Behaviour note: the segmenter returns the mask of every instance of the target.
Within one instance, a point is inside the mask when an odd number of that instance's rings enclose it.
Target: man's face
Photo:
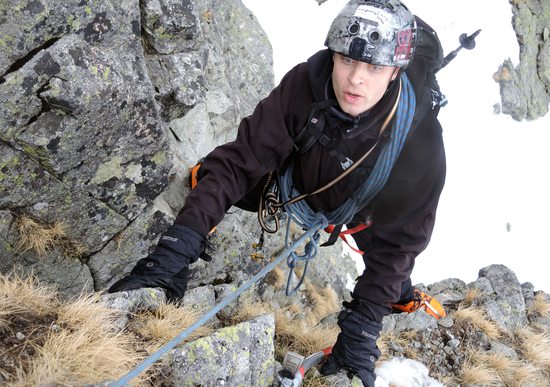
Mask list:
[[[348,57],[335,53],[333,56],[334,65],[332,75],[332,81],[337,100],[342,110],[352,116],[356,116],[372,108],[384,95],[391,80],[395,79],[398,72],[396,67],[374,65],[359,61],[354,60]]]

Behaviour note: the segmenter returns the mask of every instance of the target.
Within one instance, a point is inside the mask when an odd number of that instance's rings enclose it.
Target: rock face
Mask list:
[[[544,116],[548,111],[550,100],[550,29],[548,21],[550,20],[550,2],[543,0],[522,0],[520,1],[509,1],[512,5],[513,17],[512,23],[517,35],[520,48],[520,63],[515,68],[509,59],[505,61],[494,75],[495,81],[499,82],[502,100],[502,112],[510,115],[516,120],[520,121],[524,119],[531,120]]]
[[[233,138],[239,118],[250,113],[253,107],[273,87],[272,62],[269,42],[255,19],[239,0],[219,2],[158,0],[106,2],[39,0],[21,0],[14,3],[0,2],[0,199],[0,270],[6,272],[18,267],[25,272],[33,271],[41,280],[56,285],[67,297],[83,290],[102,289],[130,268],[136,260],[146,255],[160,233],[169,226],[183,204],[187,169],[216,145]],[[15,225],[20,216],[29,216],[46,228],[57,222],[65,225],[70,237],[82,244],[86,252],[80,257],[66,256],[55,245],[44,257],[17,247],[21,237]]]
[[[518,344],[517,335],[518,330],[534,327],[535,330],[548,325],[550,314],[546,313],[542,316],[533,310],[534,294],[531,283],[520,284],[512,270],[502,265],[491,265],[480,270],[478,279],[469,285],[458,279],[449,279],[435,283],[424,289],[434,296],[445,306],[448,317],[442,320],[435,320],[420,310],[412,314],[401,313],[388,316],[384,320],[384,331],[392,333],[393,337],[398,337],[400,332],[415,332],[415,338],[404,346],[397,339],[389,344],[388,357],[412,356],[424,364],[430,365],[431,375],[437,374],[441,377],[452,378],[461,373],[470,351],[478,351],[497,355],[517,361],[521,360],[523,348]],[[533,369],[533,375],[542,378],[536,380],[546,380],[544,375],[539,369]],[[478,321],[486,321],[495,327],[493,333]],[[469,318],[460,317],[460,310],[466,308],[474,313],[461,315]],[[538,292],[546,302],[550,302],[550,297],[542,292]],[[467,295],[470,290],[477,295],[469,301]],[[538,385],[535,381],[525,385]],[[423,285],[416,285],[417,288],[423,289]]]
[[[523,329],[548,330],[550,326],[550,314],[546,308],[534,307],[536,297],[550,306],[550,295],[535,291],[530,283],[520,284],[512,270],[502,265],[494,265],[480,269],[478,280],[468,284],[454,277],[426,286],[417,283],[416,287],[433,295],[443,304],[447,312],[446,319],[436,320],[421,309],[413,313],[397,313],[383,319],[383,332],[378,342],[383,354],[375,366],[380,385],[390,385],[431,386],[443,385],[432,379],[445,380],[445,385],[492,385],[488,379],[466,382],[462,378],[466,363],[479,352],[483,356],[492,355],[506,359],[521,367],[527,367],[531,360],[529,377],[520,373],[515,380],[521,385],[538,385],[547,379],[545,368],[536,366],[537,355],[531,358],[517,335]],[[279,328],[275,323],[272,314],[264,314],[235,325],[223,326],[224,316],[234,315],[240,308],[239,302],[228,306],[216,322],[219,328],[209,335],[177,347],[165,355],[162,385],[204,385],[213,386],[230,385],[277,386],[276,376],[281,367],[275,360],[283,355],[277,352],[277,333]],[[130,315],[139,311],[154,309],[163,300],[164,294],[161,290],[142,289],[103,296],[103,302],[123,313],[116,327],[119,331],[124,329]],[[183,305],[198,305],[208,310],[234,289],[225,285],[211,286],[197,287],[186,294]],[[324,385],[345,387],[361,384],[357,378],[350,379],[345,371],[322,379]],[[264,288],[263,301],[271,304],[274,313],[281,308],[284,296],[267,297]],[[333,314],[320,321],[317,326],[336,325],[337,316]],[[289,299],[306,311],[309,307],[296,297]],[[408,359],[418,362],[413,368],[417,371],[407,372]],[[503,369],[496,366],[494,371],[486,364],[486,373],[502,373]],[[509,385],[502,379],[494,378],[494,385]],[[540,333],[540,341],[545,341],[544,333]],[[389,366],[394,363],[399,363],[397,369]],[[268,282],[262,287],[272,287]],[[468,296],[473,291],[476,297]]]
[[[273,383],[275,375],[274,341],[275,325],[273,315],[265,315],[248,322],[245,322],[219,330],[212,335],[187,344],[171,353],[170,362],[172,373],[170,385],[176,386],[207,385],[262,386],[269,386]]]

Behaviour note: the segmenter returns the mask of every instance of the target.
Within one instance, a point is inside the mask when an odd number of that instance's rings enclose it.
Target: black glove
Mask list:
[[[329,375],[337,372],[342,368],[351,372],[359,377],[365,386],[370,387],[374,387],[376,376],[374,372],[376,361],[380,355],[380,351],[377,346],[376,341],[382,328],[382,324],[371,320],[359,312],[352,309],[343,309],[338,316],[338,324],[341,329],[331,354],[321,369],[322,375]]]
[[[178,299],[183,297],[187,286],[188,279],[189,265],[194,262],[200,257],[204,258],[203,252],[205,247],[206,238],[197,232],[185,226],[179,225],[172,225],[161,237],[154,251],[147,257],[139,260],[128,276],[123,278],[112,285],[108,291],[110,293],[147,287],[161,287],[165,289],[168,299]]]

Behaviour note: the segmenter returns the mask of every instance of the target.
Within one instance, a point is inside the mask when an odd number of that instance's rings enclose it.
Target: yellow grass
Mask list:
[[[7,322],[10,315],[27,313],[41,316],[53,313],[58,303],[55,291],[39,284],[36,278],[32,276],[26,278],[22,278],[14,273],[6,275],[0,273],[0,331],[7,328]]]
[[[133,326],[137,332],[150,342],[147,351],[151,353],[176,336],[202,316],[203,311],[190,308],[172,303],[162,303],[156,311],[144,313],[137,315]],[[188,342],[207,335],[213,331],[211,325],[204,325],[192,333],[184,342]]]
[[[61,385],[81,385],[116,379],[127,373],[140,358],[137,354],[129,337],[119,333],[114,333],[110,331],[115,313],[110,309],[98,303],[94,297],[82,297],[75,301],[61,305],[58,311],[58,329],[48,331],[42,345],[36,347],[36,353],[26,370],[19,369],[15,380],[11,385],[16,386]],[[141,382],[137,378],[136,383]]]
[[[379,348],[381,352],[380,360],[388,360],[392,357],[389,353],[389,344],[391,343],[396,344],[400,346],[405,350],[403,354],[406,358],[413,359],[418,359],[419,357],[418,350],[414,348],[411,344],[417,337],[418,335],[416,331],[402,331],[398,332],[394,331],[384,331],[380,333],[380,337],[377,342]]]
[[[268,283],[269,283],[277,290],[282,290],[286,285],[286,278],[287,280],[286,273],[278,266],[276,266],[268,275]]]
[[[275,311],[276,327],[276,338],[279,355],[283,354],[289,351],[293,351],[306,356],[333,345],[339,332],[339,328],[336,326],[326,327],[318,325],[314,326],[308,325],[306,321],[290,316],[282,310]]]
[[[340,309],[339,300],[337,295],[333,288],[329,287],[319,288],[313,285],[308,281],[306,281],[305,294],[311,306],[311,310],[308,310],[308,317],[311,323],[315,324],[325,317],[336,312]]]
[[[527,312],[530,317],[539,317],[539,316],[544,318],[550,316],[550,304],[543,293],[539,293],[534,296],[533,304],[528,308]]]
[[[480,330],[487,335],[490,339],[495,340],[499,339],[501,336],[501,331],[497,324],[491,321],[486,317],[485,312],[480,308],[471,306],[466,308],[459,308],[452,316],[457,323],[466,324],[470,324],[477,329]]]
[[[520,328],[515,332],[516,336],[519,340],[518,347],[519,345],[519,350],[523,358],[528,362],[539,368],[550,375],[550,336],[547,334],[534,332],[534,331],[528,328]]]
[[[462,370],[460,379],[464,385],[487,386],[487,387],[494,386],[504,386],[501,379],[497,372],[486,364],[482,363],[479,364],[467,362],[464,365]]]
[[[246,321],[249,321],[259,316],[271,313],[274,313],[270,305],[266,303],[257,301],[253,301],[240,304],[236,314],[231,316],[231,323],[235,324]]]
[[[541,371],[541,370],[531,364],[523,362],[519,362],[517,367],[513,371],[513,379],[509,382],[508,386],[513,387],[535,386],[540,387],[550,387],[550,382],[548,378]]]
[[[508,383],[514,380],[515,374],[515,370],[521,367],[520,362],[510,358],[500,353],[491,353],[476,351],[472,351],[469,353],[471,361],[472,359],[476,365],[484,365],[496,372],[502,381]]]
[[[67,228],[62,222],[56,222],[50,225],[42,223],[27,216],[21,216],[16,221],[16,225],[19,235],[19,239],[17,245],[17,250],[22,253],[28,251],[34,251],[41,257],[51,250],[56,250],[66,257],[79,258],[83,256],[86,251],[85,247],[68,235]]]
[[[313,374],[313,372],[308,372],[305,376],[304,380],[302,384],[303,387],[331,387],[331,385],[330,385],[325,377],[318,374]]]
[[[468,288],[464,301],[463,301],[465,305],[469,306],[475,301],[479,299],[482,293],[480,289],[473,287],[475,288]]]

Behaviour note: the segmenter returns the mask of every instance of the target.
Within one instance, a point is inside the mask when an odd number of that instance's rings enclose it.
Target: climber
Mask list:
[[[380,354],[376,342],[382,327],[382,318],[395,310],[411,312],[421,307],[437,319],[446,316],[442,307],[435,299],[412,287],[410,276],[417,256],[428,245],[434,224],[436,209],[445,178],[445,158],[441,127],[436,117],[443,99],[435,80],[433,62],[441,62],[442,56],[419,50],[420,25],[430,28],[398,0],[350,0],[331,24],[325,43],[326,48],[290,70],[275,89],[257,105],[253,113],[241,121],[236,139],[216,148],[204,159],[198,171],[198,183],[185,202],[173,225],[162,235],[154,252],[137,262],[131,273],[111,286],[110,292],[149,287],[163,287],[171,300],[183,297],[187,285],[189,266],[200,258],[209,259],[203,253],[208,232],[220,222],[227,210],[233,205],[252,211],[257,210],[267,177],[273,171],[283,175],[291,163],[293,184],[299,192],[312,192],[336,178],[368,152],[368,156],[351,173],[328,189],[304,199],[311,208],[327,212],[336,209],[372,175],[379,174],[377,162],[388,145],[402,133],[403,146],[375,195],[346,225],[349,230],[361,224],[369,225],[352,235],[364,258],[366,269],[359,277],[350,302],[346,302],[338,320],[341,331],[330,355],[321,370],[325,376],[343,369],[358,375],[366,387],[375,385],[374,365]],[[433,39],[434,32],[427,32],[427,38]]]

